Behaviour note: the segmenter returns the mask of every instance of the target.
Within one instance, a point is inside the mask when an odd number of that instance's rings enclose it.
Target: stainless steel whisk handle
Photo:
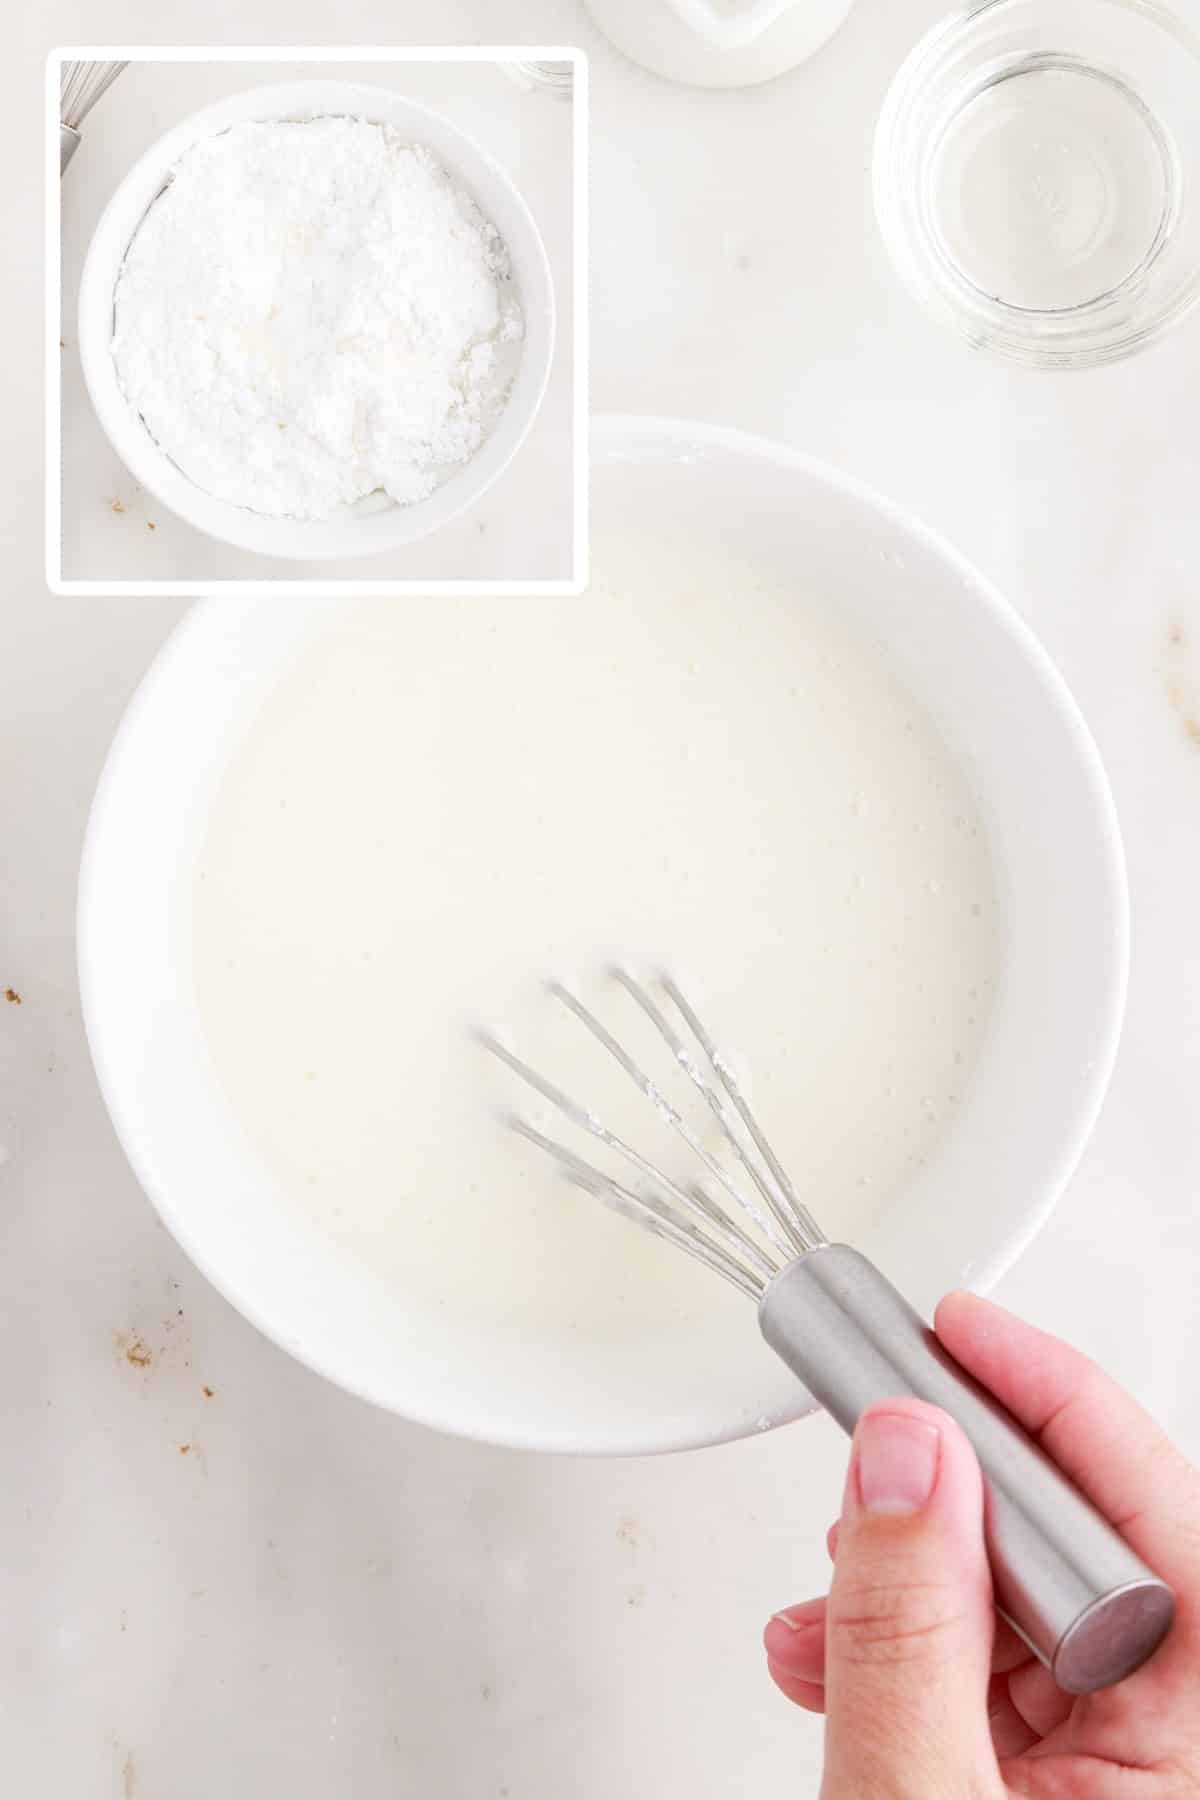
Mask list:
[[[987,1494],[985,1529],[998,1610],[1016,1629],[1066,1692],[1082,1695],[1118,1682],[1146,1661],[1167,1634],[1175,1611],[1173,1593],[1139,1558],[1002,1407],[949,1356],[926,1323],[868,1259],[847,1246],[832,1244],[813,1250],[784,1268],[768,1285],[759,1307],[760,1328],[771,1347],[849,1434],[868,1406],[905,1393],[941,1407],[963,1428],[979,1457]]]
[[[81,135],[76,129],[64,123],[60,123],[60,177],[65,171],[81,140]]]

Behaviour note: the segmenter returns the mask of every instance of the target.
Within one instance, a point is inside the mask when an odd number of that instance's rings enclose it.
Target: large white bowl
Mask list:
[[[92,811],[80,884],[79,957],[86,1023],[102,1088],[128,1156],[168,1227],[224,1294],[279,1344],[351,1391],[431,1425],[506,1444],[577,1451],[638,1452],[715,1442],[803,1412],[809,1401],[761,1344],[748,1306],[744,1333],[654,1348],[491,1340],[460,1325],[413,1317],[359,1265],[338,1258],[285,1206],[236,1125],[209,1062],[194,1003],[190,959],[192,871],[216,786],[264,696],[339,606],[309,598],[250,607],[219,600],[199,605],[169,642],[135,696],[113,747]],[[1117,1043],[1126,981],[1127,910],[1121,846],[1108,788],[1093,742],[1068,691],[1029,631],[987,583],[932,534],[858,484],[783,447],[708,426],[618,418],[594,427],[594,491],[600,543],[609,517],[678,532],[697,516],[726,518],[729,534],[868,623],[935,716],[969,772],[991,837],[1007,947],[990,1031],[955,1123],[932,1158],[886,1208],[862,1246],[927,1310],[952,1285],[988,1286],[1037,1231],[1075,1165],[1102,1099]]]
[[[472,139],[436,113],[386,88],[330,81],[303,81],[248,90],[214,103],[185,119],[149,148],[124,178],[97,224],[84,265],[79,296],[78,342],[85,380],[100,423],[133,476],[168,508],[208,535],[247,550],[295,560],[337,559],[392,550],[427,536],[475,502],[501,474],[522,444],[540,407],[549,376],[555,341],[555,302],[546,251],[528,207],[502,169]],[[162,450],[121,391],[111,351],[114,289],[129,242],[181,156],[195,142],[246,120],[304,119],[328,115],[350,115],[388,124],[433,150],[471,193],[506,241],[525,318],[525,337],[514,387],[497,425],[477,453],[424,500],[402,507],[380,496],[368,496],[324,521],[267,517],[212,496],[192,482]]]

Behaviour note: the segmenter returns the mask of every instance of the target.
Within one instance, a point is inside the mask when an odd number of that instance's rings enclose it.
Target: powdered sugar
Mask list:
[[[492,222],[431,152],[383,124],[330,116],[306,122],[243,123],[191,146],[132,240],[116,285],[113,354],[122,390],[159,444],[197,485],[227,501],[273,516],[323,518],[379,489],[404,505],[423,498],[477,450],[503,410],[519,358],[523,324],[505,246]]]

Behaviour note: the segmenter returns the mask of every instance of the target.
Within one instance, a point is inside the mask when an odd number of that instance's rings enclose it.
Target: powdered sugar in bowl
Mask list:
[[[165,505],[208,534],[241,548],[300,561],[368,555],[424,538],[481,496],[515,454],[537,415],[554,347],[554,297],[546,253],[528,208],[502,171],[474,143],[441,117],[384,88],[313,80],[247,91],[199,111],[158,141],[128,173],[97,225],[80,283],[79,342],[85,378],[100,421],[132,474]]]

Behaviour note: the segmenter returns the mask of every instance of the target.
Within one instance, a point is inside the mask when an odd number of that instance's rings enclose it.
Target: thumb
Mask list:
[[[896,1399],[867,1410],[856,1429],[844,1498],[826,1626],[826,1759],[822,1800],[962,1800],[962,1796],[1004,1792],[988,1729],[987,1692],[994,1621],[990,1577],[983,1540],[983,1489],[977,1460],[962,1431],[940,1410],[914,1400]]]

